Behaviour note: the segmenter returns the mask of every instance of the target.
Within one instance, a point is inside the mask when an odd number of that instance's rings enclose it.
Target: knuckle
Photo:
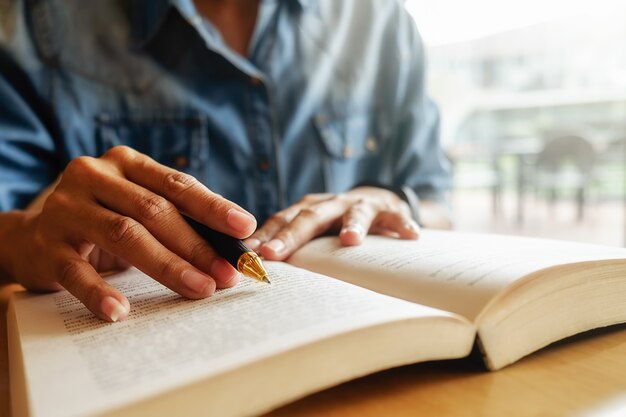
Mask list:
[[[272,216],[269,221],[270,222],[280,228],[285,227],[290,223],[290,219],[288,217],[285,213],[281,213],[279,212]]]
[[[130,147],[123,145],[119,145],[111,148],[103,155],[104,158],[109,159],[122,161],[133,160],[137,155],[139,153]]]
[[[331,193],[313,193],[311,194],[306,194],[300,199],[299,203],[303,205],[311,205],[317,203],[329,201],[336,199],[340,195]]]
[[[198,182],[196,178],[190,175],[177,171],[176,172],[170,173],[165,176],[163,180],[163,188],[167,196],[168,195],[172,195],[176,196],[181,194],[197,186]]]
[[[32,248],[35,249],[36,253],[45,253],[45,251],[49,249],[50,245],[50,240],[45,232],[41,226],[40,226],[34,231],[31,243]]]
[[[151,220],[155,218],[160,215],[172,213],[174,210],[174,206],[169,201],[162,197],[154,195],[146,198],[140,198],[137,203],[137,207],[140,218]]]
[[[316,208],[312,207],[308,207],[301,209],[298,215],[301,218],[307,221],[314,222],[319,222],[320,218],[321,217],[319,212]]]
[[[313,194],[306,194],[300,198],[298,202],[303,203],[305,203],[309,201],[313,198]]]
[[[161,262],[157,265],[156,270],[157,276],[161,281],[166,282],[170,281],[172,277],[176,277],[176,265],[178,265],[177,259],[172,256],[161,260]],[[178,279],[175,283],[178,283]]]
[[[119,244],[123,244],[127,246],[132,245],[142,237],[142,233],[140,231],[141,227],[138,222],[128,217],[120,216],[111,222],[108,233],[109,233],[109,240],[114,243]]]
[[[80,156],[70,161],[66,167],[64,172],[64,176],[70,177],[74,177],[83,178],[86,176],[91,176],[93,173],[98,171],[96,167],[96,159],[88,156]]]
[[[358,218],[358,219],[366,217],[370,212],[370,211],[366,205],[362,203],[358,203],[352,206],[351,206],[346,215],[350,218]]]
[[[228,211],[232,206],[230,202],[224,198],[216,194],[212,194],[208,199],[206,199],[204,204],[206,208],[209,213],[219,214],[225,216],[226,216]]]
[[[390,210],[391,206],[387,200],[374,198],[368,196],[364,198],[360,201],[361,204],[371,208],[375,212],[381,212]]]
[[[209,259],[210,254],[208,248],[206,244],[202,242],[197,242],[191,246],[189,253],[189,262],[194,265],[199,265]]]
[[[65,212],[69,211],[69,208],[72,207],[75,197],[73,198],[69,193],[60,191],[55,191],[49,196],[44,204],[43,212],[47,212],[50,210],[56,211],[61,210]]]

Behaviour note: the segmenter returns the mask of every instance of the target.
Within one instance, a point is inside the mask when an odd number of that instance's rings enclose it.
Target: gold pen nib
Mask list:
[[[267,283],[271,285],[271,281],[269,279],[268,274],[263,265],[259,256],[255,252],[251,251],[247,251],[240,256],[238,260],[237,267],[238,271],[247,277],[252,278],[258,281]]]

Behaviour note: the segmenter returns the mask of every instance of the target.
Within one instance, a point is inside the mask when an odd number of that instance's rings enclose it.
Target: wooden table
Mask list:
[[[485,372],[477,360],[461,360],[419,364],[390,370],[359,379],[313,395],[269,413],[266,417],[293,416],[379,416],[383,415],[404,416],[550,416],[572,415],[579,416],[610,416],[626,415],[626,326],[616,326],[610,329],[598,330],[575,337],[534,354],[498,372]],[[7,356],[6,315],[7,302],[11,293],[19,289],[16,285],[0,287],[0,417],[9,417],[8,360]]]

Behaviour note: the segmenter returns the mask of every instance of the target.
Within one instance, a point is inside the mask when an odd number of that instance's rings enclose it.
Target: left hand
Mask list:
[[[244,242],[268,260],[284,260],[300,247],[312,239],[329,231],[338,231],[341,243],[346,246],[359,245],[368,233],[386,235],[404,239],[418,239],[419,227],[411,217],[409,206],[398,196],[389,190],[373,187],[359,187],[343,194],[310,194],[305,196],[297,203],[275,214]]]

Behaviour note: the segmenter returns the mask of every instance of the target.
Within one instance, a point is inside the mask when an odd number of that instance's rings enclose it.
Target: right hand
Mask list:
[[[30,290],[49,291],[65,287],[99,317],[108,321],[122,320],[129,313],[129,303],[126,297],[103,280],[99,272],[126,267],[132,265],[179,294],[192,299],[204,298],[212,295],[217,287],[228,287],[236,284],[239,276],[236,270],[213,250],[182,218],[180,211],[214,229],[241,239],[248,237],[257,227],[253,216],[235,204],[210,191],[193,177],[159,164],[147,156],[127,147],[120,146],[111,149],[100,158],[79,157],[69,163],[55,189],[51,193],[40,211],[25,211],[25,222],[12,264],[11,275],[21,284]]]

